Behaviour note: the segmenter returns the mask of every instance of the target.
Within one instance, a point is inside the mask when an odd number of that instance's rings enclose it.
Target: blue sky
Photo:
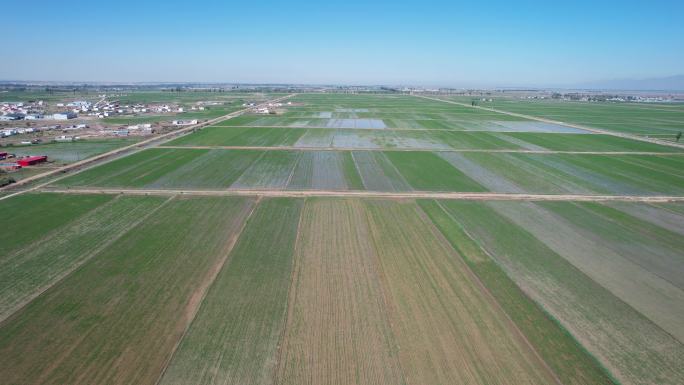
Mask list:
[[[76,0],[67,2],[39,1],[5,4],[0,31],[6,40],[0,62],[0,80],[109,81],[167,81],[285,83],[401,84],[460,86],[544,86],[567,85],[603,79],[657,77],[684,74],[684,1],[661,1],[551,1],[386,1],[379,2],[347,1],[231,2],[209,1],[127,1],[105,2]]]

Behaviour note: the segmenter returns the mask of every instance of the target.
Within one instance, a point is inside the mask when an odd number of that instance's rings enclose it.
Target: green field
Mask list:
[[[4,321],[0,330],[0,374],[4,383],[150,383],[156,380],[176,342],[190,322],[205,283],[213,270],[220,269],[222,257],[228,252],[251,205],[247,199],[179,198],[168,203],[96,255],[88,262]]]
[[[572,384],[603,383],[607,384],[612,383],[608,375],[598,362],[588,355],[579,343],[559,325],[547,316],[543,310],[523,292],[484,248],[466,232],[464,228],[449,211],[444,209],[443,203],[435,201],[420,201],[419,204],[469,266],[530,340],[537,351],[544,357],[563,383]]]
[[[278,345],[286,313],[288,290],[293,262],[294,246],[302,201],[280,199],[262,201],[251,217],[238,242],[204,300],[201,308],[164,374],[161,384],[212,384],[216,383],[233,384],[253,384],[268,383],[272,381]],[[271,236],[264,239],[265,232]]]
[[[604,276],[601,271],[583,270],[589,265],[580,265],[578,260],[570,259],[569,251],[585,259],[592,258],[591,249],[595,244],[586,239],[566,240],[567,246],[559,242],[571,236],[566,232],[560,232],[548,216],[524,221],[520,218],[535,210],[534,204],[511,202],[479,203],[451,201],[442,202],[442,206],[464,229],[504,270],[518,286],[566,329],[589,351],[622,383],[677,383],[684,379],[684,373],[679,364],[684,354],[684,344],[659,327],[643,314],[618,298],[615,293],[602,286],[614,279],[615,275]],[[675,308],[667,311],[673,315],[680,310]],[[629,274],[621,277],[629,280]]]
[[[676,156],[638,155],[531,154],[452,153],[443,152],[438,154],[491,191],[518,193],[522,192],[556,194],[560,193],[635,195],[678,195],[684,193],[684,175],[681,171],[684,164],[684,157]]]
[[[684,155],[637,155],[545,154],[468,152],[384,151],[286,151],[166,148],[156,148],[142,151],[56,182],[57,186],[81,187],[228,189],[272,188],[297,190],[443,191],[462,192],[486,191],[516,193],[563,194],[676,195],[684,193]]]
[[[177,146],[228,146],[233,147],[246,146],[269,147],[319,147],[349,149],[380,148],[391,149],[411,149],[496,150],[578,151],[583,152],[601,151],[606,152],[653,152],[657,153],[682,152],[675,148],[598,134],[568,134],[509,132],[485,132],[406,130],[390,130],[340,129],[265,127],[222,127],[212,126],[173,141],[168,145]]]
[[[522,100],[510,98],[496,98],[491,102],[478,104],[484,107],[550,119],[570,123],[620,132],[632,133],[640,135],[654,135],[672,138],[679,132],[684,130],[684,104],[678,103],[669,104],[661,103],[650,104],[642,103],[614,103],[606,102],[600,103],[545,100]],[[452,100],[469,103],[472,98],[462,97],[456,97]]]
[[[36,191],[0,200],[4,226],[0,238],[0,382],[4,384],[404,384],[568,384],[683,384],[684,380],[684,154],[679,148],[601,134],[408,95],[301,93],[287,100],[274,115],[247,114],[72,173]],[[640,126],[661,132],[678,119],[675,105],[596,104],[496,99],[490,105],[513,106],[531,115],[573,117],[599,128],[614,115],[620,131],[645,133]],[[160,93],[159,98],[185,98],[184,93]],[[55,156],[68,156],[70,150],[55,146]],[[183,102],[209,97],[211,93],[198,93]]]
[[[414,190],[433,191],[486,191],[483,187],[454,168],[448,162],[434,154],[427,152],[387,152],[386,155]]]
[[[105,196],[85,195],[81,196],[57,195],[45,195],[25,194],[11,199],[0,201],[0,210],[5,221],[6,230],[11,227],[12,231],[0,231],[0,252],[3,256],[27,246],[45,235],[57,230],[82,215],[111,200],[113,197]]]
[[[47,155],[49,161],[53,161],[59,164],[66,164],[78,161],[135,143],[139,139],[131,138],[124,138],[120,139],[90,140],[83,140],[67,143],[48,143],[35,145],[10,147],[5,150],[18,156]]]
[[[3,252],[0,262],[0,320],[4,319],[24,304],[38,295],[41,291],[50,286],[85,262],[99,251],[107,247],[155,209],[165,200],[160,197],[117,197],[66,223],[32,242],[27,246],[13,252]],[[84,201],[89,197],[73,197]]]

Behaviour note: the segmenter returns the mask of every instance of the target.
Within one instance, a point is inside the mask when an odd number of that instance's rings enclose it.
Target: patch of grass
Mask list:
[[[49,233],[66,225],[79,217],[111,200],[113,196],[101,195],[35,194],[27,193],[0,201],[0,211],[4,225],[4,230],[0,232],[0,255],[5,256],[18,249],[28,246],[35,241]]]
[[[416,152],[399,151],[395,152],[385,152],[385,154],[408,182],[415,190],[434,191],[460,191],[475,192],[486,191],[486,189],[449,164],[446,160],[430,152]]]
[[[342,160],[342,164],[345,177],[348,188],[352,190],[363,190],[364,188],[363,183],[359,174],[355,163],[350,152],[341,152]]]

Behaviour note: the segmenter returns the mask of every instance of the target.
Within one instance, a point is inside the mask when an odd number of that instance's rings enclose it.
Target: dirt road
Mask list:
[[[213,146],[190,145],[186,146],[166,145],[161,145],[157,148],[180,149],[208,149],[245,150],[274,150],[291,151],[293,150],[302,151],[374,151],[393,152],[402,151],[406,152],[417,151],[442,152],[462,152],[485,153],[516,153],[539,154],[573,154],[596,155],[642,155],[675,156],[684,156],[684,152],[649,152],[627,151],[565,151],[543,150],[505,149],[455,149],[433,148],[422,147],[400,148],[366,148],[344,147],[313,147],[279,146],[275,147],[265,146]]]
[[[247,189],[203,190],[181,189],[127,189],[105,188],[47,188],[38,190],[42,192],[64,193],[149,195],[187,195],[210,196],[250,196],[273,197],[291,197],[295,198],[310,197],[346,197],[369,198],[406,199],[421,199],[475,200],[524,201],[611,201],[659,203],[668,202],[684,202],[684,196],[647,196],[625,195],[593,195],[571,194],[523,194],[486,192],[482,193],[460,192],[431,192],[421,191],[399,192],[360,191],[324,190],[269,190]]]

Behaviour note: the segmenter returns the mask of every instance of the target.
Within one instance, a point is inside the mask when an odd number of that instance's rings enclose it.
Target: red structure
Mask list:
[[[23,167],[33,165],[47,161],[47,156],[30,156],[18,160],[17,162],[19,165]]]

